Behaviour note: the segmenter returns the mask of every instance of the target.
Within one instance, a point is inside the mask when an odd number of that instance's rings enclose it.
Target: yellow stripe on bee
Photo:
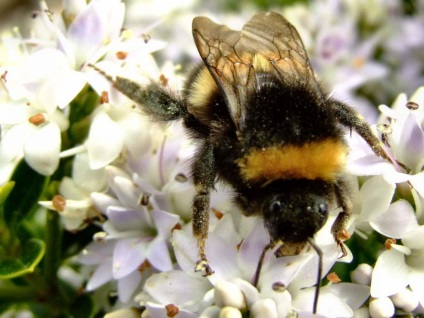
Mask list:
[[[343,171],[345,164],[348,150],[346,145],[341,141],[334,139],[327,139],[322,141],[307,143],[300,146],[291,145],[283,146],[274,146],[261,149],[255,149],[251,151],[244,157],[237,162],[241,170],[242,175],[246,181],[266,181],[280,179],[312,179],[333,180]]]
[[[212,76],[205,66],[196,76],[189,90],[190,93],[188,99],[191,107],[196,107],[200,108],[208,104],[211,96],[218,90],[216,83]],[[197,112],[194,109],[193,112]]]

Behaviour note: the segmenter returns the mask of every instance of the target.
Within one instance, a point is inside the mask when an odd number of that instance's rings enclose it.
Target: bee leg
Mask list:
[[[215,161],[213,153],[213,147],[210,143],[206,142],[197,155],[192,166],[192,174],[195,186],[196,194],[192,206],[193,210],[192,225],[193,235],[197,240],[200,259],[196,264],[195,271],[202,271],[204,277],[214,273],[208,263],[205,251],[205,243],[208,235],[209,221],[210,188],[212,189],[215,182],[216,170]]]
[[[348,187],[347,183],[343,180],[338,180],[338,181],[335,187],[336,198],[338,203],[342,210],[338,215],[334,223],[333,223],[331,231],[337,244],[340,248],[342,252],[342,257],[346,256],[347,254],[346,248],[344,247],[343,242],[345,239],[349,238],[349,235],[345,229],[346,224],[350,217],[352,212],[352,203],[348,191]]]
[[[379,156],[385,159],[390,161],[389,157],[385,151],[382,146],[383,145],[373,133],[370,127],[363,117],[358,113],[351,107],[339,101],[335,101],[332,104],[337,118],[340,123],[345,126],[354,129],[370,146],[375,153]]]

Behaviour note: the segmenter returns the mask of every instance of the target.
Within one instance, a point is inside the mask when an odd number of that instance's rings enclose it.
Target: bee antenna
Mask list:
[[[269,243],[269,244],[265,246],[260,257],[257,268],[255,272],[254,276],[252,280],[252,285],[256,287],[257,287],[258,282],[259,280],[261,268],[262,268],[265,256],[267,251],[271,249],[274,245],[273,243]]]
[[[308,238],[309,243],[316,252],[318,255],[319,260],[318,265],[317,281],[316,284],[314,300],[313,305],[313,313],[316,314],[317,312],[318,299],[319,295],[319,291],[321,287],[321,281],[323,265],[323,253],[319,246],[317,245],[313,239],[314,238]]]

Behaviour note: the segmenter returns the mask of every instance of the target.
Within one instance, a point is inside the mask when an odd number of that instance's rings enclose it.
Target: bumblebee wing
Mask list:
[[[261,12],[252,17],[244,26],[241,31],[234,31],[224,25],[217,24],[205,17],[198,17],[193,20],[193,35],[198,51],[215,80],[222,90],[232,118],[239,130],[242,125],[244,115],[246,92],[255,87],[257,80],[257,72],[272,72],[283,81],[299,80],[317,87],[312,68],[299,35],[295,28],[283,17],[279,14],[274,12]]]

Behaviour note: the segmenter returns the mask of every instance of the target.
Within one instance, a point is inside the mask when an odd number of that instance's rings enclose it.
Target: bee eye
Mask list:
[[[268,208],[269,212],[272,214],[277,214],[281,213],[283,209],[283,205],[281,201],[277,200],[273,200],[275,201],[272,201]]]
[[[322,214],[326,214],[328,213],[328,209],[327,204],[323,203],[322,203],[318,205],[318,207],[317,211]]]

